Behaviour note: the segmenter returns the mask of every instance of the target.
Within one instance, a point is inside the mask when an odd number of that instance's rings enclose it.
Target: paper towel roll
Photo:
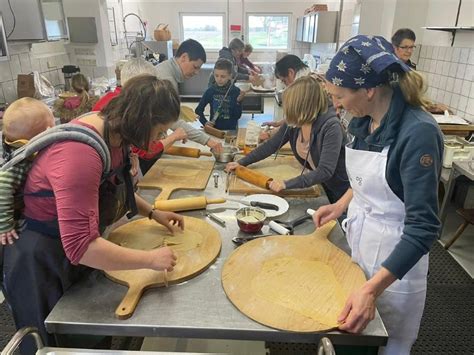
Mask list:
[[[284,227],[273,221],[270,221],[268,225],[270,229],[271,229],[281,235],[289,235],[290,233],[290,231]]]

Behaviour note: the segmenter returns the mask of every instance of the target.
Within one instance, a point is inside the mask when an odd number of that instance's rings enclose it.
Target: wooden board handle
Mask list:
[[[273,179],[265,175],[242,166],[238,166],[235,170],[236,174],[236,176],[245,181],[262,188],[267,189],[269,188],[269,184]]]
[[[209,134],[218,138],[224,139],[226,133],[225,132],[208,125],[205,125],[204,127],[204,131]]]
[[[122,320],[130,318],[134,312],[139,301],[145,289],[141,286],[132,286],[128,290],[125,296],[122,301],[116,309],[115,314],[117,318]]]
[[[166,200],[168,199],[171,194],[173,190],[173,188],[171,187],[166,187],[162,189],[160,193],[156,198],[155,201]]]

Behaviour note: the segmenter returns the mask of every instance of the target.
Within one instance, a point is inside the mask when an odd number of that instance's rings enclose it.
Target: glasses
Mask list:
[[[408,50],[412,50],[416,49],[416,45],[412,45],[414,46],[399,46],[398,48],[406,51]]]

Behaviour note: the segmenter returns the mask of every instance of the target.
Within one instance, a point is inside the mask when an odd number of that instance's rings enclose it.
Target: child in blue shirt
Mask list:
[[[210,125],[221,130],[237,130],[238,119],[241,117],[242,111],[241,102],[246,92],[241,92],[232,82],[232,63],[226,59],[220,59],[216,62],[213,73],[215,81],[205,92],[195,110],[199,117],[200,122],[204,125]],[[204,115],[204,109],[209,104],[210,106],[210,120],[208,121]]]

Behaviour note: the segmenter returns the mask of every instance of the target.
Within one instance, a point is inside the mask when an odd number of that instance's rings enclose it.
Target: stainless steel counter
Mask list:
[[[87,279],[73,286],[60,300],[46,320],[46,326],[49,332],[64,334],[84,334],[130,336],[153,336],[220,339],[233,339],[287,342],[317,343],[322,336],[328,336],[334,344],[353,345],[381,346],[386,344],[387,334],[379,315],[373,320],[361,335],[353,335],[335,331],[324,333],[296,333],[271,329],[248,318],[233,306],[226,296],[221,285],[221,269],[227,257],[235,248],[230,238],[240,233],[234,215],[235,209],[222,210],[222,205],[212,205],[208,207],[227,222],[224,228],[207,219],[220,233],[222,238],[222,249],[219,257],[211,267],[191,280],[165,288],[156,288],[146,291],[139,302],[135,312],[131,318],[126,320],[118,320],[113,313],[126,292],[126,288],[109,280],[100,272],[95,272]],[[308,207],[316,208],[328,202],[325,196],[315,199],[289,199],[290,210],[278,219],[288,220],[303,214]],[[225,174],[223,170],[225,164],[216,164],[215,170],[220,175],[218,188],[214,188],[214,180],[210,179],[205,192],[207,197],[220,197],[225,195]],[[330,234],[330,240],[345,251],[349,251],[347,243],[338,224]],[[310,220],[296,228],[296,234],[308,234],[315,228]],[[177,191],[171,198],[202,195],[202,191]],[[146,190],[141,194],[151,202],[156,195],[156,191]],[[199,218],[205,218],[202,211],[195,211],[182,214]],[[229,202],[224,205],[236,208],[239,204]],[[268,232],[268,226],[264,226],[263,232]]]

